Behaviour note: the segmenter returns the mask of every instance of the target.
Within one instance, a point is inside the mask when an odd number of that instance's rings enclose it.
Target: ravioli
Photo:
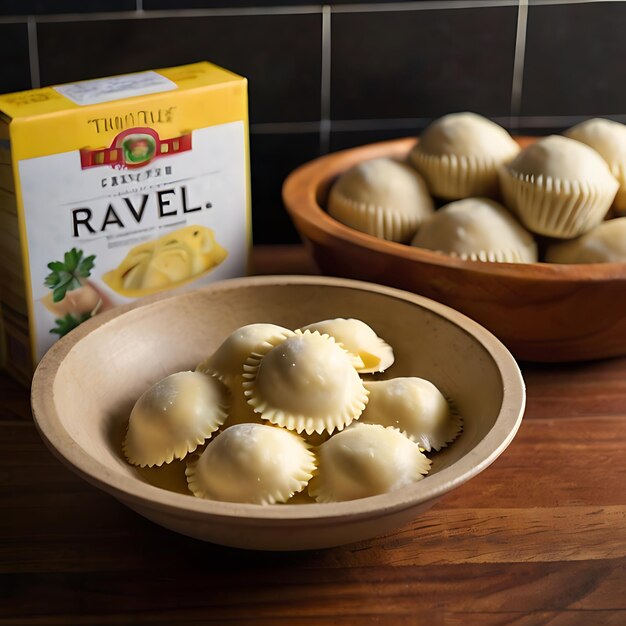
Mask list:
[[[216,375],[220,380],[233,383],[235,379],[243,374],[243,365],[253,352],[259,352],[269,345],[275,345],[285,338],[294,334],[291,330],[274,324],[264,323],[256,323],[243,326],[232,332],[222,343],[214,353],[198,365],[195,370]]]
[[[406,242],[410,239],[423,219],[434,212],[434,204],[423,179],[412,167],[405,163],[388,158],[378,158],[365,161],[354,166],[341,175],[331,189],[328,201],[328,213],[337,220],[357,230],[389,241]]]
[[[416,377],[402,377],[383,381],[374,381],[364,383],[370,394],[368,404],[360,419],[361,423],[377,424],[396,428],[426,451],[439,450],[455,439],[461,431],[462,423],[456,411],[453,411],[448,401],[434,384],[427,380]]]
[[[249,403],[263,419],[297,432],[313,433],[332,432],[343,428],[359,417],[367,402],[367,392],[352,362],[352,357],[330,336],[306,330],[279,342],[252,356],[245,365],[244,388]]]
[[[369,325],[355,318],[330,318],[294,331],[271,323],[250,324],[236,329],[192,372],[174,373],[152,386],[138,399],[131,414],[122,450],[131,464],[151,468],[184,459],[187,487],[194,496],[210,500],[264,505],[338,502],[392,492],[418,482],[430,471],[431,461],[422,452],[436,452],[458,437],[463,423],[454,407],[431,382],[413,376],[382,381],[365,381],[360,374],[384,371],[394,363],[394,351]]]
[[[626,216],[601,222],[598,226],[579,238],[573,240],[553,243],[548,246],[546,253],[546,261],[550,263],[575,264],[610,263],[626,263]]]
[[[468,198],[448,204],[441,208],[428,220],[420,228],[412,242],[413,246],[435,251],[466,260],[517,263],[529,263],[537,261],[537,246],[531,234],[500,204],[487,198]]]
[[[553,135],[541,139],[522,150],[515,159],[501,168],[499,172],[501,187],[506,205],[514,211],[526,228],[535,233],[561,239],[570,239],[586,233],[603,220],[611,205],[620,185],[610,172],[609,167],[596,151],[581,142],[561,136]]]
[[[216,431],[226,419],[229,401],[227,389],[215,377],[207,376],[201,373],[188,371],[173,374],[161,380],[145,391],[135,404],[130,416],[127,433],[123,446],[124,454],[131,464],[143,467],[159,466],[185,457],[188,453],[192,452]]]
[[[260,504],[271,504],[287,502],[295,493],[304,490],[316,468],[315,457],[301,437],[285,429],[259,424],[240,424],[229,427],[209,443],[201,455],[196,455],[189,460],[186,471],[189,488],[195,496],[208,499],[233,502]]]
[[[626,125],[611,120],[599,118],[594,118],[585,121],[565,131],[564,135],[570,138],[581,142],[593,148],[607,163],[613,176],[618,180],[620,186],[614,200],[614,207],[621,212],[626,211]]]
[[[117,268],[103,275],[103,279],[110,288],[126,297],[140,297],[176,287],[207,273],[223,262],[227,256],[227,251],[217,243],[212,229],[198,225],[182,227],[157,239],[133,247]]]
[[[323,334],[327,334],[332,337],[351,353],[359,357],[362,361],[362,366],[356,366],[357,371],[363,373],[380,372],[384,371],[394,363],[394,351],[384,340],[379,337],[372,328],[360,320],[351,318],[347,319],[341,318],[336,318],[318,322],[305,326],[301,330],[317,331]]]
[[[498,197],[498,167],[512,159],[521,149],[505,129],[484,117],[470,112],[462,112],[446,115],[436,120],[427,127],[410,154],[410,160],[414,166],[424,177],[432,194],[443,199],[454,200],[475,196]]]
[[[317,448],[318,472],[309,484],[308,493],[320,503],[339,502],[372,496],[395,491],[421,480],[430,468],[431,462],[420,450],[417,444],[396,429],[379,425],[356,423],[343,431],[335,435]]]
[[[262,423],[261,417],[248,403],[244,393],[243,382],[244,364],[251,355],[260,351],[265,347],[279,343],[287,337],[294,335],[293,331],[274,324],[264,323],[256,323],[241,327],[232,332],[222,343],[213,354],[203,361],[196,367],[196,371],[215,376],[227,386],[232,396],[232,400],[224,427],[242,423]]]

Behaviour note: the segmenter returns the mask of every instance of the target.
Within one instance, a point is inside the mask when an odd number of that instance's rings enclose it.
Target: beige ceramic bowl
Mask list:
[[[524,382],[515,361],[499,341],[479,325],[447,307],[406,292],[362,282],[320,277],[256,277],[221,282],[197,291],[164,299],[156,298],[98,315],[58,342],[41,361],[33,380],[32,401],[35,420],[46,443],[73,471],[144,516],[172,530],[215,543],[253,549],[289,550],[329,547],[381,535],[413,519],[443,495],[481,472],[505,450],[520,424],[525,402]],[[129,412],[135,400],[148,386],[167,374],[190,368],[214,350],[229,333],[243,324],[269,322],[296,328],[314,321],[336,316],[360,318],[369,324],[395,348],[396,362],[387,372],[388,377],[412,375],[428,378],[455,400],[466,422],[463,434],[448,448],[434,456],[432,472],[420,483],[393,493],[343,503],[260,506],[203,500],[186,493],[182,461],[156,470],[139,470],[126,462],[121,453],[121,443]]]

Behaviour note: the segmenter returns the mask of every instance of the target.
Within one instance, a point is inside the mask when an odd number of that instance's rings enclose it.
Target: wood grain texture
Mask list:
[[[5,375],[0,377],[0,422],[15,420],[24,420],[31,421],[32,419],[28,394],[24,393],[23,385]]]
[[[567,365],[522,365],[528,388],[528,408],[521,429],[510,447],[489,469],[439,501],[435,507],[392,535],[340,548],[300,553],[256,553],[218,547],[171,533],[147,521],[66,470],[46,449],[27,416],[28,392],[0,376],[0,626],[70,626],[242,624],[266,625],[439,624],[457,626],[619,626],[626,623],[626,368],[626,358],[589,364]],[[261,273],[281,273],[280,256],[262,260]],[[301,251],[288,251],[295,264]]]

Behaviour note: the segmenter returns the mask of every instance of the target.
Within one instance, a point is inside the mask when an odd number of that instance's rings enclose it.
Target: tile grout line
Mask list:
[[[117,20],[208,17],[319,14],[322,10],[320,5],[248,7],[194,9],[147,10],[143,9],[143,0],[136,0],[136,9],[132,11],[119,11],[84,13],[16,15],[0,16],[0,24],[27,23],[30,18],[42,23]],[[333,8],[336,13],[402,12],[436,10],[445,10],[518,6],[518,0],[423,0],[419,2],[341,5]],[[534,6],[567,5],[622,2],[625,0],[531,0]]]
[[[397,130],[407,130],[414,129],[415,133],[435,119],[430,117],[428,118],[391,118],[352,120],[328,120],[333,131],[342,132],[351,132]],[[520,127],[532,129],[568,127],[592,117],[601,117],[626,123],[626,114],[611,114],[591,113],[586,115],[580,115],[558,116],[554,115],[538,116],[521,116],[517,118]],[[279,134],[300,133],[305,134],[319,132],[321,121],[282,122],[264,122],[251,124],[250,131],[254,134]],[[511,115],[490,116],[491,120],[506,127],[511,122]]]
[[[320,129],[320,154],[325,154],[329,151],[331,123],[330,119],[331,61],[331,7],[325,4],[322,8],[322,31],[321,35],[322,39],[321,80]]]
[[[34,17],[29,16],[27,22],[27,35],[29,59],[29,63],[31,84],[31,88],[35,89],[41,87],[39,60],[37,33],[37,24]]]
[[[314,121],[286,122],[270,122],[250,123],[250,129],[251,133],[258,134],[277,134],[300,133],[320,133],[321,119]]]
[[[155,19],[169,18],[174,19],[184,18],[254,16],[321,14],[321,5],[305,5],[303,6],[237,7],[225,8],[201,9],[155,10],[138,10],[83,13],[49,14],[41,14],[34,16],[14,16],[0,17],[0,23],[26,23],[29,17],[35,17],[38,23],[113,21]],[[137,1],[143,6],[142,0]]]
[[[591,113],[586,115],[538,116],[521,116],[518,118],[522,127],[531,128],[554,127],[565,127],[573,125],[586,120],[592,117],[599,117],[621,122],[626,124],[626,114],[614,114]]]
[[[514,55],[511,94],[509,127],[513,128],[518,126],[521,110],[524,67],[527,31],[528,13],[528,0],[519,0]]]
[[[468,8],[482,8],[516,6],[519,0],[422,0],[417,2],[404,2],[369,4],[359,4],[341,5],[333,7],[333,11],[337,13],[364,13],[387,12],[404,12],[438,10],[450,10]]]
[[[530,0],[533,6],[567,5],[589,4],[604,3],[609,3],[624,2],[624,0]]]

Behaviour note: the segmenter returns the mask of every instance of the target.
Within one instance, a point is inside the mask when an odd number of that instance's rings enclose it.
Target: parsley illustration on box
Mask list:
[[[43,304],[55,317],[55,327],[49,331],[62,337],[94,315],[112,306],[104,294],[88,279],[95,264],[95,255],[85,256],[82,250],[73,248],[64,254],[63,261],[53,261],[47,266],[51,271],[45,280],[45,284],[51,291],[41,300]]]

